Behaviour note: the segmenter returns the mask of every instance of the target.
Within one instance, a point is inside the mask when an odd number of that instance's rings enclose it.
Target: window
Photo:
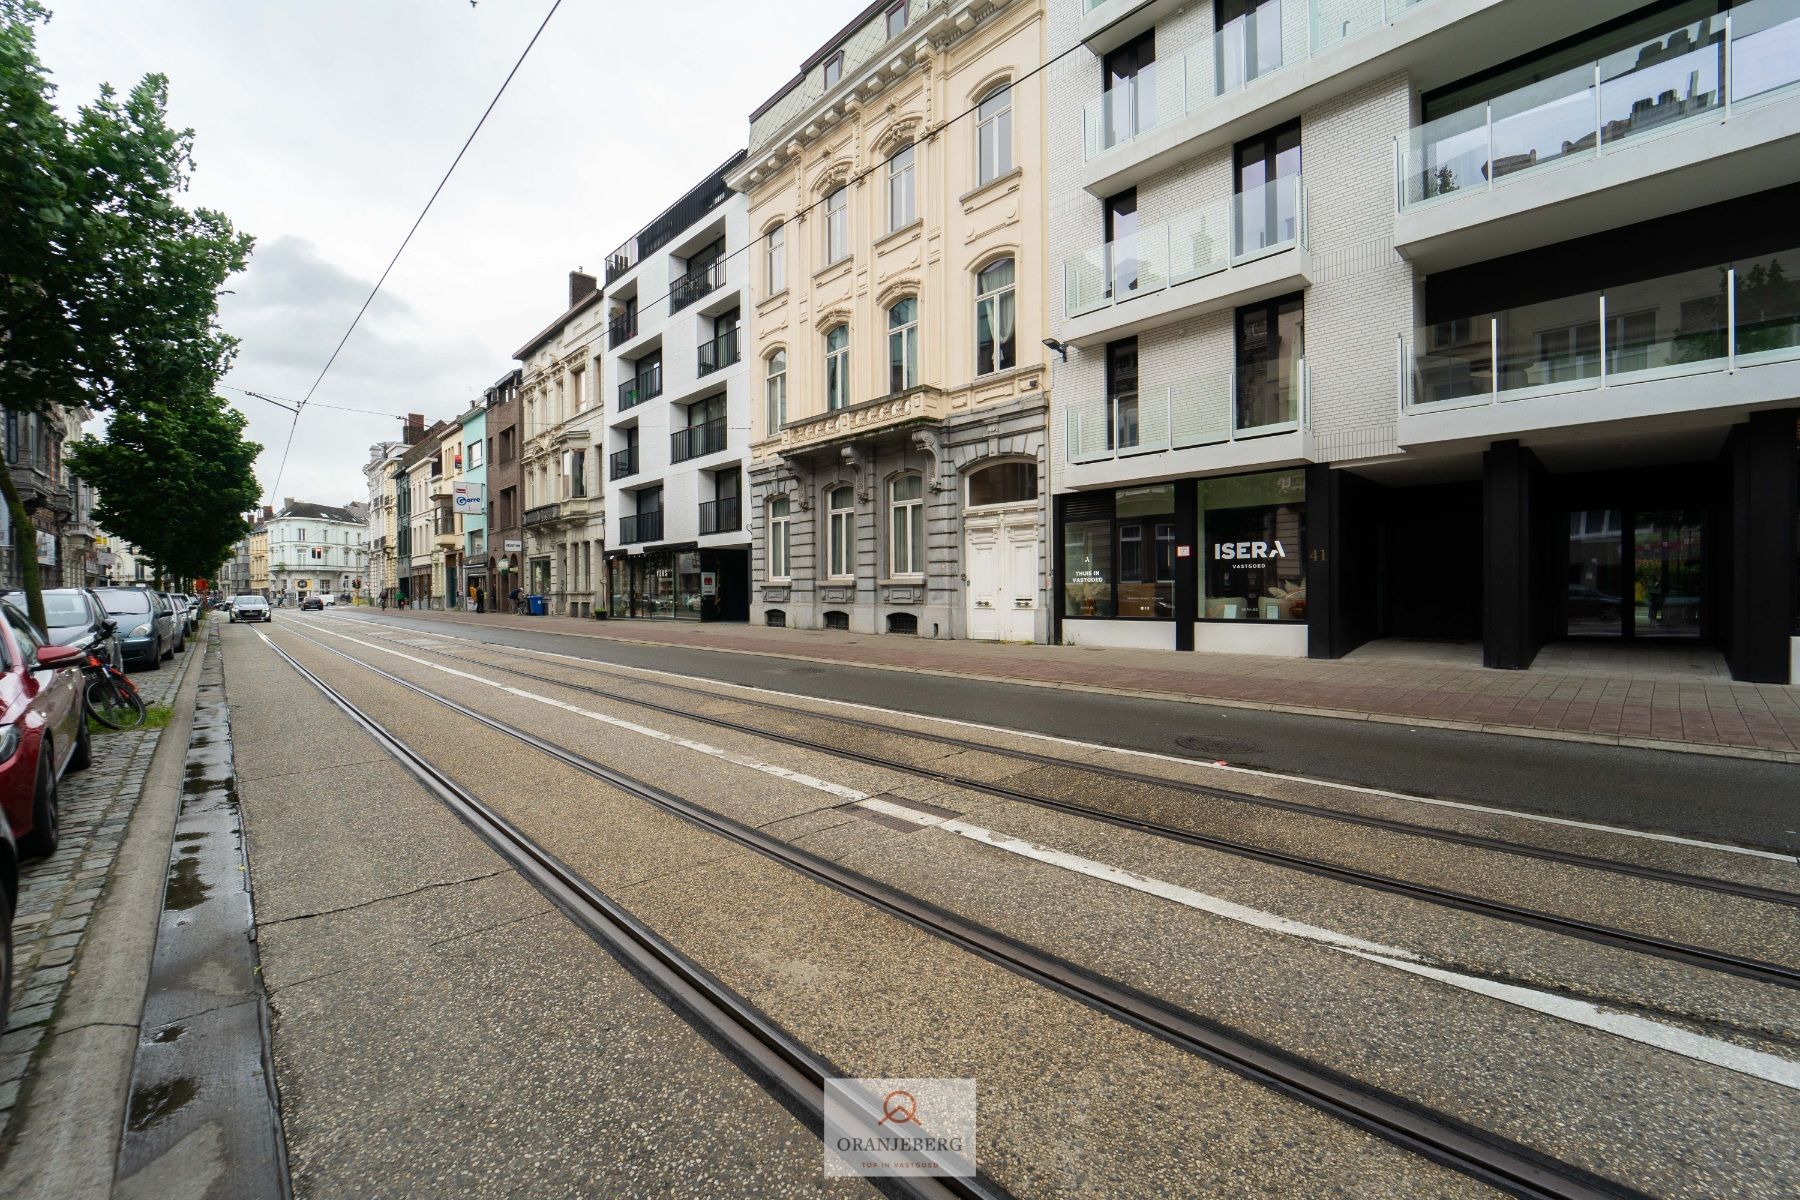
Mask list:
[[[828,265],[841,261],[849,255],[848,237],[847,187],[841,187],[829,195],[826,200],[825,243],[825,258]]]
[[[1217,94],[1222,95],[1283,66],[1282,28],[1282,0],[1222,0],[1215,8],[1215,77]]]
[[[847,407],[849,400],[849,331],[847,325],[840,325],[831,329],[826,336],[826,402],[828,411]]]
[[[768,500],[768,577],[772,579],[789,579],[789,502],[787,498],[778,496]]]
[[[833,87],[841,80],[843,65],[843,54],[840,50],[825,61],[823,69],[823,87],[827,91]]]
[[[914,176],[915,146],[908,145],[894,154],[887,163],[888,230],[891,233],[912,224],[915,218],[915,199]]]
[[[786,424],[786,355],[784,350],[776,350],[767,357],[765,389],[766,405],[766,435],[772,436]]]
[[[1302,295],[1294,294],[1238,309],[1236,351],[1237,368],[1236,427],[1240,430],[1290,423],[1298,420],[1300,383],[1304,350],[1304,312]]]
[[[1305,621],[1306,617],[1305,564],[1305,476],[1300,470],[1201,480],[1199,484],[1199,539],[1202,557],[1202,618],[1215,620]]]
[[[1015,278],[1014,261],[1008,258],[997,261],[980,272],[977,277],[976,322],[977,375],[1014,367],[1016,359],[1014,316],[1015,307],[1014,286]]]
[[[572,498],[584,498],[587,494],[586,467],[586,449],[576,449],[564,452],[564,472],[568,481],[568,495]]]
[[[835,578],[848,578],[854,576],[854,489],[849,486],[840,486],[828,492],[829,575]]]
[[[971,507],[1032,502],[1038,498],[1038,480],[1036,463],[1027,462],[1013,462],[993,465],[977,470],[970,475],[968,483],[968,503]]]
[[[483,443],[479,438],[466,444],[465,459],[468,470],[483,466]]]
[[[897,577],[923,574],[925,562],[923,492],[922,475],[908,474],[895,478],[889,485],[891,528],[889,551],[890,576]]]
[[[1153,28],[1108,54],[1103,62],[1103,148],[1119,144],[1156,125],[1155,82],[1155,32]]]
[[[1003,85],[993,91],[979,103],[977,113],[978,185],[985,184],[1012,170],[1012,117],[1010,101],[1010,87]]]
[[[1109,343],[1106,348],[1105,377],[1108,417],[1106,445],[1108,449],[1131,450],[1139,446],[1138,349],[1136,337]]]
[[[1292,179],[1301,173],[1301,129],[1297,120],[1236,145],[1234,153],[1234,203],[1236,210],[1234,256],[1252,254],[1293,241],[1298,233],[1299,191]]]
[[[765,238],[765,295],[774,295],[785,290],[785,223],[775,226],[768,231]]]
[[[1173,615],[1173,486],[1167,484],[1120,490],[1115,493],[1117,524],[1117,616],[1170,619]]]
[[[918,382],[918,303],[916,298],[905,298],[889,308],[889,391],[895,393],[914,387]]]
[[[906,28],[908,17],[908,0],[897,0],[885,10],[885,22],[887,38],[891,39],[898,36]]]

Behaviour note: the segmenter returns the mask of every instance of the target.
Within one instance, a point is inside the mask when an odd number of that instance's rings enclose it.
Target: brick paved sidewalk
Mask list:
[[[589,635],[614,640],[801,658],[821,662],[1096,690],[1349,718],[1704,752],[1741,754],[1800,762],[1800,688],[1654,673],[1489,670],[1463,664],[1381,656],[1332,660],[986,643],[686,622],[612,621],[453,612],[407,611],[405,617]]]
[[[61,834],[59,849],[51,857],[22,865],[14,930],[13,1004],[4,1036],[0,1038],[0,1139],[5,1135],[31,1063],[67,985],[81,943],[143,789],[144,780],[162,731],[141,729],[94,734],[94,764],[84,772],[66,774],[60,788]],[[132,674],[147,704],[170,704],[202,643],[190,636],[188,652],[156,672]]]

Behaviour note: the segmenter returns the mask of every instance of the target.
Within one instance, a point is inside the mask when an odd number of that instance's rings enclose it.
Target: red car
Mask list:
[[[85,769],[91,761],[91,746],[84,705],[83,673],[79,668],[86,655],[70,647],[47,645],[26,616],[9,603],[0,603],[0,746],[0,802],[22,859],[53,854],[59,839],[58,785],[64,771]]]

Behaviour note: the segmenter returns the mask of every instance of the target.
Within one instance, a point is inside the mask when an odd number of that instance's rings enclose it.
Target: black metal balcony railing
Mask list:
[[[728,497],[713,501],[701,503],[699,507],[699,532],[701,535],[735,531],[741,529],[740,502],[738,497]]]
[[[723,259],[716,260],[694,267],[674,281],[669,292],[669,310],[671,314],[684,308],[724,284],[726,267]]]
[[[560,503],[551,503],[527,509],[524,514],[523,524],[528,527],[549,522],[557,519],[560,514]]]
[[[606,283],[610,284],[637,265],[638,259],[635,244],[627,243],[614,253],[609,255],[605,262]]]
[[[663,535],[663,513],[660,510],[623,517],[620,523],[621,544],[630,544],[659,541]]]
[[[609,479],[616,480],[636,475],[639,470],[638,446],[631,446],[611,454],[609,462]]]
[[[619,315],[611,320],[608,327],[609,347],[616,348],[628,341],[638,333],[638,314],[634,308]]]
[[[651,367],[649,371],[625,380],[619,385],[619,410],[624,411],[661,394],[663,389],[661,366],[660,361]]]
[[[725,419],[721,417],[671,432],[671,462],[676,463],[724,450],[726,442]]]
[[[697,374],[703,376],[739,361],[739,328],[733,327],[708,342],[702,344],[698,347],[697,364]]]

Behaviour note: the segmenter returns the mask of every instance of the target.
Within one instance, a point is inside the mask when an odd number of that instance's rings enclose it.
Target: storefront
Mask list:
[[[716,620],[745,621],[748,616],[748,552],[741,548],[702,548],[692,546],[665,548],[631,556],[616,552],[608,557],[609,613],[614,618],[644,618],[707,621]]]
[[[1306,473],[1301,470],[1286,470],[1077,493],[1057,498],[1058,640],[1065,644],[1235,651],[1300,657],[1307,652],[1307,586]]]

